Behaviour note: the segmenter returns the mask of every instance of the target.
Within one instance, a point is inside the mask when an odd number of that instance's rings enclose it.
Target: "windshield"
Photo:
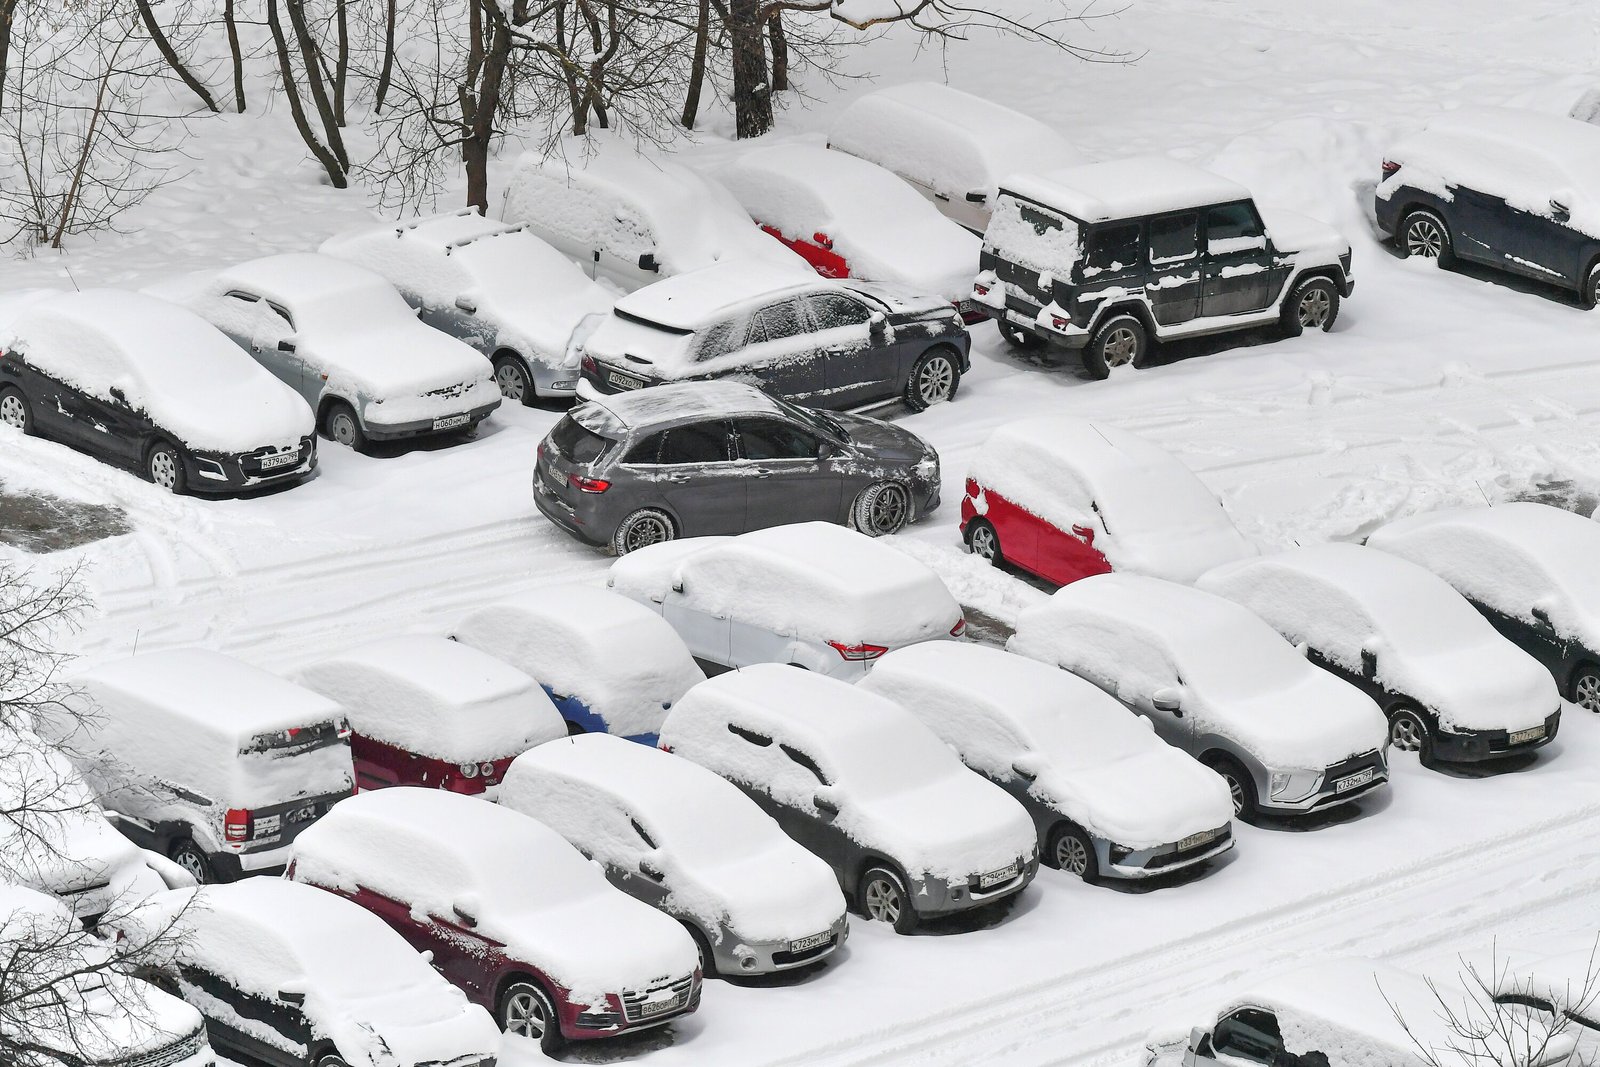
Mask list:
[[[1174,650],[1180,681],[1195,688],[1210,701],[1221,699],[1250,699],[1288,688],[1302,681],[1311,668],[1303,657],[1285,640],[1259,621],[1252,619],[1248,633],[1243,626],[1220,626],[1204,630],[1188,627]]]
[[[951,751],[933,732],[924,728],[904,729],[900,722],[881,723],[848,738],[829,753],[828,765],[839,785],[855,796],[865,799],[884,799],[929,786],[951,777],[968,773]]]
[[[851,439],[842,426],[830,416],[822,412],[797,406],[782,400],[775,399],[778,406],[797,421],[838,442],[847,442]]]

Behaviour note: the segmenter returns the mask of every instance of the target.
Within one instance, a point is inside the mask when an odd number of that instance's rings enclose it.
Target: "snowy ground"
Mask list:
[[[1268,545],[1357,536],[1388,518],[1422,508],[1545,492],[1585,498],[1600,492],[1600,321],[1555,293],[1481,274],[1444,274],[1393,258],[1373,240],[1367,206],[1386,134],[1453,103],[1511,103],[1562,112],[1600,77],[1600,13],[1578,0],[1408,0],[1133,0],[1125,12],[1094,24],[1090,42],[1144,52],[1133,66],[1085,66],[1015,42],[977,40],[948,54],[949,80],[1033,111],[1102,156],[1166,150],[1247,180],[1262,197],[1339,224],[1355,246],[1357,287],[1333,334],[1268,344],[1269,335],[1181,346],[1160,367],[1098,383],[1011,356],[989,326],[977,330],[973,370],[955,403],[904,420],[942,452],[946,508],[896,543],[939,568],[963,602],[1003,622],[1043,592],[963,556],[954,529],[966,458],[991,429],[1009,418],[1062,410],[1112,421],[1169,447],[1221,494],[1245,531]],[[1155,1009],[1174,998],[1289,962],[1351,952],[1422,963],[1488,942],[1557,931],[1593,938],[1600,856],[1600,722],[1569,708],[1560,738],[1521,772],[1471,780],[1397,766],[1392,793],[1311,833],[1243,827],[1234,857],[1205,877],[1144,893],[1088,888],[1048,870],[993,929],[900,938],[857,921],[848,950],[816,976],[772,987],[712,984],[700,1015],[656,1036],[580,1053],[584,1060],[641,1057],[656,1065],[1129,1064]],[[572,543],[536,515],[529,489],[534,447],[557,412],[504,408],[469,445],[365,457],[329,446],[313,483],[263,498],[215,503],[178,499],[53,444],[6,438],[0,481],[126,508],[136,532],[43,561],[84,562],[102,611],[80,635],[89,660],[198,641],[281,670],[336,647],[400,629],[443,630],[461,611],[515,588],[600,576],[608,561]],[[140,233],[79,248],[65,259],[0,262],[0,286],[99,282],[125,284],[315,242],[369,215],[359,197],[318,187],[309,168],[283,165],[287,116],[213,118],[192,144],[196,172],[139,210]],[[941,76],[940,58],[892,36],[868,47],[856,63],[887,79]],[[785,136],[815,137],[854,87],[785,116]]]

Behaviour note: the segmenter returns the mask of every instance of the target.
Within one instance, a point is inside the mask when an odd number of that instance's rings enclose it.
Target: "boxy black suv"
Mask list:
[[[1104,378],[1117,366],[1141,366],[1155,342],[1278,324],[1290,335],[1332,328],[1342,299],[1352,292],[1350,245],[1334,230],[1313,219],[1274,211],[1270,230],[1245,187],[1174,160],[1152,157],[1074,167],[1044,175],[1015,175],[1002,187],[983,244],[972,299],[987,308],[1009,341],[1023,347],[1046,343],[1081,353],[1084,367],[1093,377]]]

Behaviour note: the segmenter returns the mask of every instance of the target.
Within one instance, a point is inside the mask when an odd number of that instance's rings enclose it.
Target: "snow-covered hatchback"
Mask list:
[[[1270,229],[1245,187],[1209,172],[1162,157],[1143,157],[1010,178],[1003,186],[985,236],[972,298],[988,307],[1008,340],[1023,346],[1045,343],[1080,352],[1086,372],[1104,379],[1114,367],[1141,366],[1157,342],[1280,324],[1287,334],[1332,329],[1342,299],[1352,292],[1350,243],[1325,224],[1302,216],[1272,211]]]

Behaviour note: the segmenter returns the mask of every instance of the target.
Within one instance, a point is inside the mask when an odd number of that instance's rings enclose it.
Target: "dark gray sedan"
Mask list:
[[[773,525],[820,520],[849,525],[872,536],[893,533],[938,507],[939,461],[936,452],[912,432],[866,416],[809,411],[733,381],[676,384],[588,401],[573,408],[541,442],[533,482],[537,506],[546,517],[580,540],[621,553],[677,537],[736,534]]]

